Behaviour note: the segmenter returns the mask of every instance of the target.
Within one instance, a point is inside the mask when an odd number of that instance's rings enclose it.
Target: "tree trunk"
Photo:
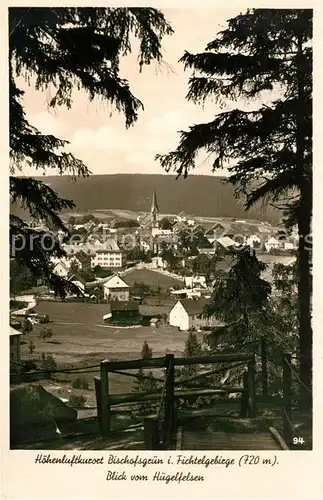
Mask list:
[[[298,215],[299,255],[299,278],[298,289],[299,311],[299,344],[300,366],[300,407],[304,409],[312,409],[312,337],[311,314],[311,294],[312,290],[311,275],[311,243],[310,239],[311,233],[312,197],[312,178],[311,165],[304,161],[305,155],[305,127],[303,109],[306,102],[306,98],[304,89],[305,83],[303,52],[303,41],[301,33],[298,37],[298,65],[297,69],[298,103],[296,114],[296,173],[300,183],[299,187],[300,191],[300,203]]]
[[[312,289],[311,266],[311,246],[309,240],[309,236],[311,233],[311,196],[303,191],[298,223],[299,229],[299,279],[298,288],[299,310],[299,345],[300,367],[300,379],[302,383],[300,387],[300,407],[304,409],[312,408],[312,338],[311,313],[311,295]]]
[[[268,398],[268,380],[267,359],[267,345],[266,341],[264,337],[261,337],[261,356],[262,376],[262,394],[264,398]]]

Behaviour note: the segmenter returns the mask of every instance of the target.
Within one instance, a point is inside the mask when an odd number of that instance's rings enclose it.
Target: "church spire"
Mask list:
[[[152,228],[158,229],[159,227],[159,210],[157,202],[157,199],[155,189],[153,192],[153,196],[151,208],[152,226]]]
[[[154,189],[153,194],[153,196],[151,210],[151,214],[153,215],[157,215],[159,214],[159,210],[157,202],[156,192]]]

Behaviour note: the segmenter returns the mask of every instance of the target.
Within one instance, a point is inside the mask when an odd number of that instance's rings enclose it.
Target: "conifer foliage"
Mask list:
[[[185,52],[181,60],[187,69],[194,70],[189,82],[188,99],[198,104],[203,104],[210,98],[221,107],[231,100],[231,110],[218,113],[211,122],[196,124],[181,133],[178,148],[169,154],[157,157],[166,170],[175,169],[178,175],[187,176],[190,170],[194,168],[196,156],[202,151],[213,157],[213,170],[229,167],[229,182],[235,186],[237,193],[246,195],[246,208],[250,208],[255,202],[261,199],[277,203],[283,200],[289,220],[298,223],[299,239],[299,280],[298,284],[300,376],[303,386],[307,388],[301,398],[305,407],[311,406],[312,367],[311,286],[311,238],[312,192],[312,24],[313,12],[309,9],[252,9],[228,21],[228,27],[217,35],[207,46],[204,52],[196,54]],[[241,105],[235,104],[238,99]]]
[[[134,383],[133,388],[133,392],[146,393],[152,393],[160,391],[160,384],[155,380],[152,372],[150,370],[147,374],[141,367],[137,373],[137,377]],[[151,359],[153,354],[152,347],[151,349],[146,341],[145,341],[142,347],[141,356],[142,359]],[[139,404],[138,411],[140,415],[143,415],[151,412],[151,402],[146,402],[144,401]]]
[[[11,200],[29,211],[33,219],[44,222],[51,228],[66,230],[58,213],[65,209],[71,209],[74,205],[72,201],[63,198],[41,181],[28,177],[18,177],[21,170],[26,174],[29,166],[36,167],[41,175],[53,169],[73,177],[88,176],[90,172],[84,163],[72,155],[67,149],[68,142],[52,135],[43,134],[29,123],[24,107],[24,92],[21,88],[22,78],[37,90],[48,90],[52,94],[47,106],[54,108],[61,106],[71,107],[73,103],[73,89],[83,90],[90,101],[97,98],[111,105],[111,109],[124,114],[126,127],[133,125],[144,105],[131,91],[128,81],[120,75],[120,59],[131,52],[133,43],[136,38],[139,46],[138,59],[139,69],[153,61],[162,62],[161,43],[164,36],[173,32],[161,11],[151,8],[36,8],[9,8],[9,66],[10,88],[10,188]],[[35,276],[45,278],[47,282],[57,293],[64,296],[69,285],[67,281],[54,275],[50,265],[50,256],[60,257],[64,254],[55,238],[50,238],[50,244],[44,244],[45,232],[30,227],[23,219],[11,215],[10,222],[11,255],[18,261],[25,264]]]

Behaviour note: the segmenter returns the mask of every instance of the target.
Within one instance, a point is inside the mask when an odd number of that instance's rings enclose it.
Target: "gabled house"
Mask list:
[[[75,285],[79,290],[83,295],[85,292],[86,285],[86,281],[82,278],[76,274],[73,274],[69,279],[69,281]]]
[[[203,276],[193,275],[195,276],[190,276],[184,277],[184,281],[185,285],[186,288],[203,287],[205,288],[206,286],[206,278],[207,277]]]
[[[216,238],[217,237],[221,237],[226,230],[228,230],[228,225],[226,226],[220,223],[217,223],[212,227],[212,231]]]
[[[231,237],[227,236],[224,236],[216,239],[216,243],[217,251],[225,251],[223,252],[229,251],[233,249],[237,246],[237,244]]]
[[[134,301],[126,301],[112,300],[107,306],[107,311],[103,318],[104,322],[127,322],[136,320],[136,323],[141,317],[139,311],[139,306],[138,302]]]
[[[178,327],[179,330],[188,330],[191,328],[199,329],[203,327],[210,326],[214,325],[218,323],[212,318],[204,318],[204,308],[210,302],[204,298],[199,298],[197,299],[181,299],[176,302],[171,309],[168,316],[168,321],[171,326]]]
[[[67,278],[69,272],[69,268],[67,264],[64,262],[59,261],[59,262],[56,263],[53,269],[53,273],[60,277]]]
[[[110,238],[101,243],[100,240],[96,240],[93,244],[88,246],[90,252],[91,260],[91,267],[93,268],[97,266],[104,268],[121,268],[123,263],[123,254],[115,240]]]
[[[104,298],[110,301],[116,300],[120,301],[125,302],[129,301],[130,291],[130,287],[121,277],[117,275],[112,275],[114,276],[109,277],[107,281],[103,285]]]
[[[265,247],[266,251],[270,251],[271,250],[280,248],[282,246],[280,242],[276,237],[272,236],[265,243]]]

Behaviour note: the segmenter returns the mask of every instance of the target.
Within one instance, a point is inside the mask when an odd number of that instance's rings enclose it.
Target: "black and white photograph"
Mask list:
[[[183,457],[185,452],[209,451],[220,460],[225,451],[288,451],[313,450],[312,215],[312,177],[313,9],[292,8],[238,8],[215,3],[203,8],[179,5],[172,7],[65,6],[8,7],[10,251],[9,373],[10,450],[36,450],[40,461],[46,458],[42,450],[128,452],[173,450]]]

